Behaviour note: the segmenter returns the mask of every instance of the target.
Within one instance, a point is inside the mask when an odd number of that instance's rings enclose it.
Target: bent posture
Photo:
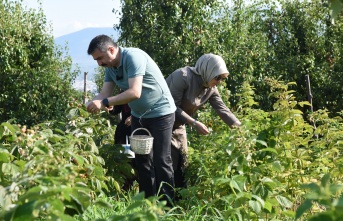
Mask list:
[[[203,105],[207,102],[209,102],[216,112],[225,123],[231,127],[240,126],[241,123],[223,102],[216,86],[221,81],[225,80],[229,74],[225,62],[220,56],[212,54],[205,54],[199,58],[194,67],[190,67],[188,66],[178,69],[168,76],[166,80],[171,92],[177,107],[175,123],[173,127],[172,142],[172,154],[175,183],[175,187],[187,187],[187,183],[185,179],[185,170],[187,163],[187,152],[188,150],[185,123],[195,128],[198,133],[204,135],[209,134],[209,130],[206,125],[201,122],[197,121],[194,117],[195,112]]]
[[[128,103],[131,109],[131,127],[132,131],[141,127],[148,129],[154,138],[152,151],[146,155],[135,154],[135,157],[139,180],[139,187],[140,191],[144,191],[146,197],[152,196],[156,194],[159,187],[161,193],[167,199],[172,199],[174,182],[171,154],[170,148],[171,142],[172,126],[175,120],[175,113],[176,107],[166,82],[158,66],[147,53],[137,48],[128,48],[120,47],[109,37],[105,35],[98,35],[89,43],[88,54],[92,56],[99,66],[105,66],[105,81],[101,91],[92,101],[87,103],[87,110],[92,113],[98,113],[101,109],[106,110],[111,106],[119,105]],[[112,97],[115,84],[124,91]]]

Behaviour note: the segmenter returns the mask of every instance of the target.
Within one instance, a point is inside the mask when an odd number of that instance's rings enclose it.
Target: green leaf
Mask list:
[[[287,208],[291,208],[293,206],[292,202],[285,197],[284,197],[280,195],[276,196],[276,198],[277,200],[281,206]]]
[[[13,157],[13,155],[12,155],[6,150],[2,149],[0,153],[0,162],[2,162],[6,163],[10,162],[10,161]]]
[[[1,168],[2,172],[3,173],[9,175],[15,176],[16,175],[20,172],[21,172],[21,168],[16,165],[12,163],[3,163]]]
[[[329,0],[330,4],[330,9],[331,9],[330,11],[333,18],[334,20],[342,10],[343,6],[343,3],[339,0]]]
[[[17,126],[16,128],[12,125],[9,123],[5,122],[0,125],[3,126],[13,133],[14,135],[16,133],[17,129],[16,130]]]
[[[330,178],[330,174],[326,174],[322,177],[321,182],[321,186],[325,187],[329,184]]]
[[[264,148],[258,151],[261,152],[271,152],[277,154],[277,152],[275,148]]]
[[[77,154],[73,152],[69,152],[69,153],[72,157],[72,158],[76,160],[76,161],[79,166],[83,166],[85,161],[84,157],[80,156]]]
[[[272,212],[273,206],[269,201],[265,201],[264,206],[263,208],[267,210],[268,212]]]
[[[264,206],[265,201],[260,197],[256,195],[252,195],[252,198],[256,199],[262,206],[263,208]]]
[[[312,205],[312,201],[307,199],[297,208],[296,213],[295,219],[299,219],[304,213],[310,209],[311,209]]]
[[[20,205],[16,208],[11,220],[16,221],[30,221],[35,220],[36,217],[34,217],[33,212],[35,209],[35,201],[30,201],[26,203],[25,203],[22,205]]]
[[[271,168],[273,171],[282,172],[282,166],[280,162],[281,161],[275,161],[273,162],[272,163],[272,168]]]
[[[230,182],[230,186],[240,191],[240,192],[244,190],[245,180],[246,182],[246,177],[238,175],[234,176],[233,176]]]
[[[152,211],[148,211],[146,215],[147,216],[147,220],[152,221],[158,221],[158,217],[157,214],[156,214]]]
[[[311,106],[311,104],[307,101],[301,101],[303,102],[298,102],[299,106],[303,107],[304,105]]]
[[[55,133],[61,135],[65,135],[65,132],[58,128],[54,128],[53,131]]]
[[[250,199],[252,198],[252,194],[247,192],[241,192],[237,194],[237,199],[243,198],[251,200]]]
[[[266,142],[262,140],[256,140],[256,143],[260,143],[262,145],[266,147],[268,146]]]
[[[101,207],[110,209],[113,208],[112,204],[109,203],[105,201],[101,200],[96,200],[98,201],[94,202],[94,205]]]
[[[53,199],[46,199],[45,198],[44,203],[48,203],[52,207],[54,211],[64,212],[65,207],[64,203],[59,199],[55,198]]]
[[[133,203],[129,205],[126,209],[128,211],[132,210],[136,208],[142,207],[144,205],[144,201],[134,201]]]
[[[253,209],[252,210],[256,213],[260,213],[261,211],[261,204],[258,202],[254,200],[249,200],[249,207]]]
[[[318,214],[313,215],[309,220],[310,221],[340,221],[342,220],[342,216],[338,217],[336,216],[335,212],[330,210],[330,211],[323,212]]]
[[[54,144],[55,144],[61,141],[62,139],[62,137],[57,135],[52,135],[54,136],[48,137],[49,142],[53,143]]]
[[[139,193],[133,197],[133,200],[136,201],[143,201],[144,200],[144,196],[145,196],[144,192],[141,192]]]

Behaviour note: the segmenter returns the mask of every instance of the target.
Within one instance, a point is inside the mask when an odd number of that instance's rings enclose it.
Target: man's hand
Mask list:
[[[105,107],[103,105],[101,101],[102,100],[93,100],[91,101],[86,103],[86,105],[87,111],[94,114],[100,112],[101,109]],[[106,107],[107,111],[109,110]]]

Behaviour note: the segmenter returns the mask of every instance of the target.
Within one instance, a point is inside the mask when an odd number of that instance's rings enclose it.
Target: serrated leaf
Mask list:
[[[267,210],[268,212],[272,212],[272,208],[273,206],[269,201],[265,201],[264,206],[263,208]]]
[[[249,207],[253,209],[252,210],[256,213],[260,213],[261,211],[261,204],[258,202],[254,200],[249,200]]]
[[[291,208],[293,205],[293,203],[285,197],[284,197],[280,195],[276,196],[276,198],[277,200],[281,206],[287,208]]]

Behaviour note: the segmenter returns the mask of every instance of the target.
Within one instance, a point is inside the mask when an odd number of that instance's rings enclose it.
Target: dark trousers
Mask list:
[[[162,199],[167,201],[170,206],[170,202],[169,199],[173,200],[174,196],[174,177],[171,154],[171,143],[172,129],[175,119],[175,113],[155,118],[142,118],[139,123],[139,118],[132,116],[131,123],[131,128],[133,132],[137,128],[144,127],[150,131],[152,137],[154,137],[152,151],[146,155],[135,154],[136,166],[138,171],[139,181],[139,187],[140,191],[144,191],[146,197],[157,195],[162,195]],[[148,133],[143,130],[139,130],[133,135],[146,134]]]
[[[171,149],[173,164],[174,176],[175,188],[187,188],[188,184],[188,183],[185,176],[185,170],[186,158],[185,154],[182,154],[182,151],[172,146]]]

